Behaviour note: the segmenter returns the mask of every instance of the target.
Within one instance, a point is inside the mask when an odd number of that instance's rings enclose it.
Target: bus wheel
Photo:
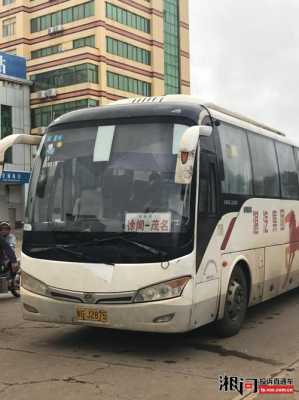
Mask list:
[[[216,322],[216,328],[217,332],[220,337],[228,337],[237,334],[240,330],[246,314],[248,302],[248,286],[245,274],[242,269],[243,268],[237,266],[234,270],[231,276],[227,293],[225,305],[224,315],[223,319]]]

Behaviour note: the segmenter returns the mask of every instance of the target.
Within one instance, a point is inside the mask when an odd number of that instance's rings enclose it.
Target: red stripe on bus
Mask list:
[[[227,246],[229,240],[234,226],[237,218],[235,216],[230,222],[230,223],[227,230],[223,241],[221,246],[221,250],[225,250]]]

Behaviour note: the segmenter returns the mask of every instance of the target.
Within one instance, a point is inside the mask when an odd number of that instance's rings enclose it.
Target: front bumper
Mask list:
[[[63,301],[41,296],[21,288],[21,296],[23,307],[23,315],[25,320],[81,325],[126,330],[168,333],[183,332],[187,331],[191,329],[191,316],[192,304],[189,299],[182,297],[172,299],[149,303],[113,304],[81,304]],[[108,323],[85,321],[78,321],[76,311],[78,307],[106,311],[108,315]],[[173,318],[168,322],[153,322],[156,318],[170,314],[174,314]],[[35,309],[39,312],[29,312],[30,307]]]

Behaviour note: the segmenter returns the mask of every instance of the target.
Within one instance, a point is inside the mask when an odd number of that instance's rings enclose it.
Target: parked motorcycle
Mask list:
[[[5,265],[0,265],[0,294],[5,294],[9,292],[9,291],[16,297],[20,297],[20,273],[21,275],[20,264],[18,260],[18,268],[16,273],[12,272],[11,266],[9,263]]]

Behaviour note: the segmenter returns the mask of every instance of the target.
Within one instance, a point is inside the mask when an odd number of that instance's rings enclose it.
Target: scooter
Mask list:
[[[5,294],[9,292],[9,291],[16,297],[20,297],[20,276],[21,272],[20,267],[20,263],[18,259],[18,268],[16,273],[13,273],[11,267],[10,263],[4,264],[5,265],[0,265],[0,294]]]

